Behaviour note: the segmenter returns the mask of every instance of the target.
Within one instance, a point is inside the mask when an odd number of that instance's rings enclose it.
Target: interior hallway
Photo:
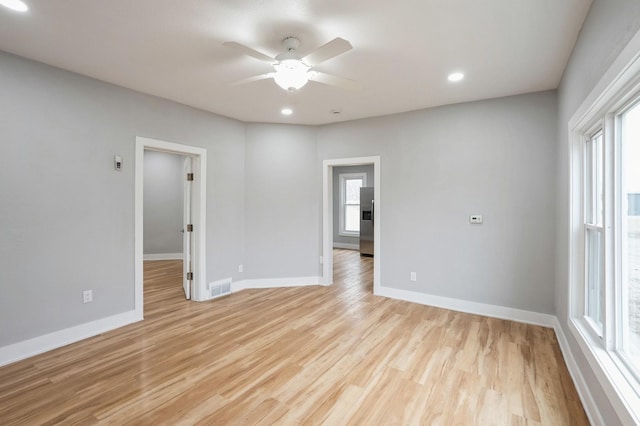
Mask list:
[[[334,424],[529,424],[580,425],[588,423],[551,329],[434,308],[372,295],[372,260],[349,250],[334,250],[334,286],[247,290],[204,303],[184,301],[180,282],[182,261],[158,261],[145,263],[145,321],[0,368],[0,424],[84,423],[189,424],[299,424],[304,422]]]

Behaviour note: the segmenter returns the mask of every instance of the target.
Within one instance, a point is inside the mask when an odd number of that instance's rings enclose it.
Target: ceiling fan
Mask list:
[[[235,86],[264,79],[273,78],[276,84],[287,91],[295,91],[301,88],[309,81],[313,81],[324,84],[352,90],[358,89],[359,85],[353,80],[317,71],[314,68],[324,62],[352,49],[352,45],[348,41],[338,37],[332,40],[303,57],[299,56],[296,50],[301,42],[294,36],[285,37],[282,42],[285,52],[278,55],[273,58],[254,49],[235,42],[226,42],[222,45],[236,50],[261,61],[266,62],[273,66],[274,71],[240,80],[231,84]]]

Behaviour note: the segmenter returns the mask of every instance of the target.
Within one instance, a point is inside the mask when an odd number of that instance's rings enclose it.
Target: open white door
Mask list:
[[[192,161],[192,157],[186,157],[184,163],[184,193],[183,216],[183,286],[186,299],[191,299],[191,292],[193,280],[193,231],[192,210],[191,212],[193,178]]]

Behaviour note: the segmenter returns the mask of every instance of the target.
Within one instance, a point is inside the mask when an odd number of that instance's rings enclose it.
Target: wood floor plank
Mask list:
[[[351,250],[334,250],[334,285],[247,290],[203,303],[184,301],[181,283],[182,261],[145,261],[145,320],[11,365],[0,368],[0,425],[80,424],[217,425],[325,424],[482,425],[526,424],[581,425],[589,424],[551,329],[419,305],[372,295],[373,261]]]

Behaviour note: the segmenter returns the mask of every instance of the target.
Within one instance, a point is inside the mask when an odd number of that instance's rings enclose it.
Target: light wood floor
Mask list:
[[[145,321],[140,322],[0,369],[0,424],[199,424],[355,424],[359,425],[432,424],[480,425],[505,424],[583,425],[588,423],[551,329],[471,315],[373,296],[371,292],[372,261],[348,250],[335,250],[335,284],[331,286],[243,291],[217,300],[201,303],[183,301],[180,280],[182,271],[180,261],[156,261],[145,264]]]

